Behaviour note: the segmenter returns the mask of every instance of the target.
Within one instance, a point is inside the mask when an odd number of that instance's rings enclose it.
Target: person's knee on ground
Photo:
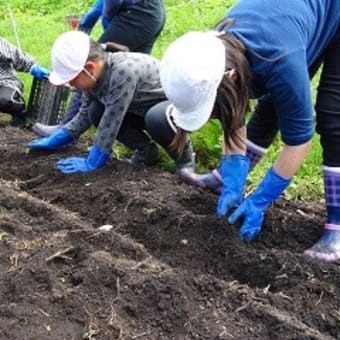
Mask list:
[[[131,114],[127,114],[125,117],[118,134],[117,139],[120,142],[130,149],[135,150],[133,154],[129,160],[129,163],[134,167],[139,167],[142,165],[149,165],[147,166],[155,165],[159,160],[159,154],[157,146],[144,131],[144,117],[138,116]]]
[[[12,115],[11,125],[21,127],[25,126],[26,117],[25,104],[23,96],[16,90],[10,87],[4,86],[0,86],[0,112],[6,113]]]

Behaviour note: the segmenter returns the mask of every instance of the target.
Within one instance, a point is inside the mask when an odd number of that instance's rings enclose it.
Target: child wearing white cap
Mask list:
[[[178,171],[184,168],[194,166],[192,149],[188,141],[185,152],[180,154],[169,149],[170,142],[175,133],[168,125],[162,128],[167,119],[165,112],[160,115],[154,115],[152,108],[158,104],[166,105],[166,99],[160,84],[158,60],[146,54],[124,52],[108,53],[104,52],[101,45],[90,38],[85,33],[77,31],[71,31],[61,35],[55,42],[52,49],[52,70],[49,79],[54,85],[70,84],[79,90],[83,91],[82,105],[77,115],[69,122],[61,127],[50,136],[30,142],[27,146],[32,149],[56,149],[72,143],[94,123],[98,128],[94,143],[90,150],[89,154],[86,158],[74,157],[61,160],[57,163],[58,169],[64,173],[84,172],[96,170],[105,165],[110,156],[113,143],[117,139],[130,148],[136,150],[130,161],[132,165],[153,164],[158,161],[158,150],[156,144],[151,140],[149,135],[169,152],[170,156],[175,160]],[[164,135],[169,133],[171,138],[164,139]],[[160,128],[164,132],[160,135],[156,134]],[[97,112],[103,113],[98,117]],[[146,118],[150,110],[149,119]]]
[[[97,41],[104,44],[109,42],[113,42],[127,46],[131,52],[138,52],[150,54],[156,40],[164,27],[165,19],[165,10],[162,0],[97,0],[93,8],[81,19],[78,29],[90,34],[92,24],[94,25],[99,13],[101,13],[104,32]],[[79,91],[75,91],[71,99],[67,110],[60,124],[65,124],[73,118],[79,110],[81,103],[81,95]],[[54,132],[60,125],[46,125],[38,122],[33,125],[32,130],[39,136],[47,136]]]
[[[204,187],[221,188],[222,192],[218,200],[217,211],[218,216],[228,216],[228,223],[234,223],[240,219],[239,237],[250,243],[261,231],[265,209],[280,196],[289,184],[310,150],[314,129],[314,111],[310,87],[310,79],[323,62],[316,103],[316,114],[317,130],[320,134],[323,151],[323,157],[327,219],[321,238],[313,247],[305,251],[306,255],[325,261],[338,261],[340,257],[340,70],[340,2],[336,0],[285,1],[267,0],[240,0],[231,8],[226,17],[217,27],[218,32],[189,32],[169,46],[161,62],[160,76],[163,88],[172,105],[172,117],[178,129],[173,145],[180,148],[186,131],[197,130],[213,117],[220,119],[224,134],[223,152],[220,168],[213,174],[202,176],[191,173],[192,182]],[[248,173],[269,147],[279,130],[284,146],[278,158],[254,192],[244,200],[243,194]],[[249,98],[258,98],[258,104],[246,130],[244,124]]]

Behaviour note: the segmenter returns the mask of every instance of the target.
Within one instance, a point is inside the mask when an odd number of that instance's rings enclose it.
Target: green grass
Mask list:
[[[15,44],[16,41],[9,15],[9,7],[13,13],[20,42],[22,48],[36,58],[43,66],[50,67],[50,49],[57,36],[68,29],[64,19],[67,14],[76,14],[85,12],[92,4],[94,0],[78,1],[54,0],[0,0],[0,35]],[[167,20],[166,25],[153,50],[153,55],[160,59],[167,45],[188,30],[206,30],[212,28],[226,12],[228,7],[233,4],[236,0],[166,0]],[[322,196],[321,157],[321,151],[318,136],[313,139],[313,149],[309,156],[294,179],[288,190],[288,194],[293,198],[317,199]],[[199,172],[211,169],[218,164],[220,156],[220,150],[221,133],[219,125],[212,121],[199,131],[192,134],[192,138],[197,156]],[[254,170],[249,177],[249,188],[253,188],[263,176],[265,172],[271,166],[281,147],[281,143],[277,141],[270,149],[266,156]],[[32,77],[24,74],[20,74],[25,84],[25,96],[28,97]],[[163,153],[163,166],[167,169],[173,169],[173,162]],[[101,27],[99,22],[91,37],[96,38],[101,34]],[[312,83],[312,89],[315,94],[316,82]],[[119,155],[123,152],[118,150]]]

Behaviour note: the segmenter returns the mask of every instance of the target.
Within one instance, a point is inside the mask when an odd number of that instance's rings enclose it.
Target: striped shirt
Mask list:
[[[2,38],[0,38],[0,86],[7,86],[13,88],[22,93],[23,89],[23,82],[17,77],[16,71],[23,72],[29,72],[31,68],[35,63],[34,59],[30,56]]]

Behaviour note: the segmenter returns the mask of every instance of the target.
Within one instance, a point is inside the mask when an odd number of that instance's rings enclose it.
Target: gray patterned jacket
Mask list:
[[[93,98],[104,104],[105,110],[99,125],[97,131],[94,143],[104,152],[111,153],[113,143],[116,139],[121,124],[126,114],[132,113],[138,115],[145,116],[149,108],[158,103],[166,99],[165,95],[161,87],[159,76],[159,61],[151,56],[140,53],[130,53],[119,52],[106,54],[106,61],[104,71],[100,79],[94,88],[83,96],[82,105],[77,115],[68,123],[64,127],[76,138],[90,127],[91,123],[88,117],[88,108]]]
[[[0,86],[7,86],[13,88],[22,93],[23,89],[23,85],[22,81],[18,77],[15,71],[24,72],[29,72],[31,68],[35,63],[35,60],[30,56],[2,38],[0,38]]]

